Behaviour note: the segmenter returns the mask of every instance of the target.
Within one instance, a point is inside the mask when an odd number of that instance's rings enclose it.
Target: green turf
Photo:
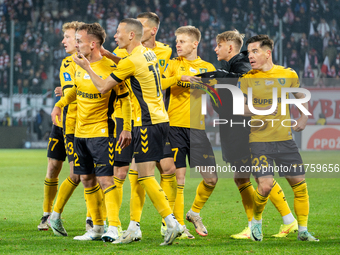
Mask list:
[[[201,212],[205,224],[209,232],[208,236],[204,238],[196,235],[190,222],[186,224],[197,239],[192,240],[179,240],[169,247],[159,247],[162,240],[160,233],[160,218],[151,202],[147,199],[143,213],[141,225],[143,233],[143,241],[123,246],[117,246],[99,241],[85,242],[74,241],[72,237],[84,233],[86,210],[83,195],[83,188],[81,183],[69,201],[63,214],[64,225],[69,235],[68,237],[55,237],[51,231],[38,231],[37,226],[42,213],[43,187],[47,164],[46,151],[42,150],[0,150],[0,202],[0,254],[340,254],[340,208],[339,187],[340,179],[332,178],[307,178],[310,200],[309,230],[314,233],[321,241],[317,243],[300,242],[296,241],[297,234],[293,234],[287,238],[281,239],[275,239],[270,236],[277,232],[282,221],[280,215],[269,201],[263,216],[263,222],[264,242],[257,243],[247,240],[232,240],[229,236],[240,231],[246,226],[247,222],[239,193],[231,178],[220,178],[217,186],[213,194]],[[304,163],[313,164],[340,164],[340,152],[320,151],[318,152],[302,152]],[[185,212],[190,209],[195,193],[196,187],[201,180],[196,178],[190,178],[188,172],[185,189]],[[130,187],[128,179],[124,185],[124,196],[120,215],[124,230],[129,222],[129,205]],[[293,211],[293,192],[284,179],[276,178],[284,190],[288,201]],[[68,167],[66,163],[60,176],[60,183],[68,176]],[[219,158],[221,153],[217,152],[215,157]]]

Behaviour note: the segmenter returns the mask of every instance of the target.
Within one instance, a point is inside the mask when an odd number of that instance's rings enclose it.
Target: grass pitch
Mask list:
[[[195,236],[195,240],[176,240],[172,246],[166,247],[158,246],[163,241],[160,235],[161,218],[147,197],[143,212],[141,226],[143,237],[142,241],[126,245],[115,245],[98,241],[86,242],[74,241],[72,237],[85,233],[85,215],[86,211],[82,183],[75,191],[65,208],[63,215],[64,225],[69,235],[68,237],[55,237],[51,231],[38,231],[37,226],[42,215],[43,187],[47,163],[46,150],[0,150],[0,202],[0,254],[340,254],[340,178],[307,178],[310,200],[309,231],[314,233],[321,241],[317,243],[312,243],[296,241],[297,234],[291,234],[288,238],[276,239],[270,236],[278,232],[282,219],[272,204],[268,202],[263,217],[263,223],[264,241],[256,243],[249,240],[233,240],[229,236],[242,230],[247,224],[247,220],[238,190],[232,179],[228,178],[220,178],[216,189],[201,212],[203,221],[209,232],[208,237],[200,237],[195,233],[193,225],[188,222],[187,226]],[[335,151],[301,152],[305,164],[340,164],[340,151]],[[194,198],[196,188],[201,179],[191,178],[188,170],[185,191],[185,212],[189,210]],[[124,194],[122,207],[120,213],[123,229],[127,228],[129,221],[129,208],[130,186],[127,179],[124,185]],[[286,180],[275,177],[282,187],[292,211],[294,211],[293,202],[294,195]],[[68,164],[66,163],[59,178],[59,184],[68,176]],[[218,163],[222,164],[220,152],[215,152]]]

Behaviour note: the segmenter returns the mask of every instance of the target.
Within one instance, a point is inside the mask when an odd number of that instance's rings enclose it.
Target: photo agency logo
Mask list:
[[[304,114],[308,116],[312,114],[303,106],[303,103],[307,103],[311,98],[311,93],[307,89],[301,88],[287,88],[285,87],[281,88],[281,97],[278,97],[277,88],[275,87],[272,88],[272,98],[264,102],[264,104],[272,105],[268,110],[268,108],[260,110],[255,108],[253,102],[253,89],[249,86],[247,97],[247,104],[250,112],[255,115],[265,116],[273,114],[278,107],[278,100],[281,104],[281,112],[276,114],[286,115],[287,105],[294,105]],[[201,112],[203,115],[207,115],[207,94],[208,94],[217,106],[217,101],[213,95],[215,94],[220,103],[220,107],[223,107],[220,97],[215,89],[221,90],[222,89],[227,89],[231,92],[233,100],[233,115],[245,115],[244,99],[244,95],[241,89],[233,85],[227,84],[217,84],[213,88],[206,84],[204,85],[214,93],[210,92],[206,89],[207,93],[202,95],[201,96]],[[221,119],[214,119],[213,126],[229,124],[230,126],[242,124],[244,126],[248,125],[250,127],[262,127],[265,123],[263,119],[255,119],[253,118],[246,123],[246,121],[241,122],[233,122],[233,120]],[[293,127],[297,125],[296,119],[286,119],[281,121],[281,125],[286,127],[288,126]],[[306,96],[303,98],[290,98],[286,95],[290,93],[302,93]],[[280,119],[273,119],[271,118],[264,120],[272,123],[272,127],[275,121],[280,121]],[[256,121],[256,125],[251,124]]]

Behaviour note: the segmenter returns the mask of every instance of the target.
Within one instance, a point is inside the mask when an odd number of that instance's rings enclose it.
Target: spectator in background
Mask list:
[[[33,79],[32,80],[30,91],[31,93],[36,94],[41,94],[42,92],[42,83],[40,71],[36,71]]]
[[[33,132],[37,133],[38,139],[39,140],[48,140],[45,138],[48,138],[50,131],[51,133],[51,128],[52,124],[51,123],[51,119],[49,115],[42,109],[40,109],[35,119],[34,128]]]
[[[327,55],[328,56],[330,65],[332,65],[334,62],[337,55],[337,50],[333,44],[333,41],[331,40],[329,40],[328,45],[324,50],[323,53],[323,57],[324,59]]]
[[[318,0],[311,0],[310,3],[309,9],[310,11],[310,16],[313,17],[318,20],[321,14],[320,3],[319,5]]]
[[[301,10],[301,7],[305,13],[307,10],[307,5],[306,1],[302,0],[299,0],[296,4],[294,10],[294,11],[297,15]]]
[[[316,69],[316,71],[319,67],[320,62],[318,56],[318,55],[315,49],[311,49],[309,52],[308,56],[310,65],[313,68],[311,69]]]
[[[338,28],[336,19],[332,19],[331,23],[330,24],[330,29],[331,37],[334,39],[337,34]]]
[[[329,40],[331,39],[330,34],[329,32],[326,32],[325,36],[323,38],[323,46],[322,50],[324,51],[324,50],[328,45]]]
[[[323,44],[322,39],[321,39],[319,34],[318,31],[315,31],[313,35],[310,36],[309,41],[310,49],[313,49],[319,54],[318,57],[321,57],[322,50],[322,46]]]
[[[8,113],[6,111],[5,115],[2,120],[2,126],[11,126],[11,118],[10,118]]]
[[[321,17],[320,22],[317,27],[317,30],[321,36],[322,37],[324,37],[326,33],[326,32],[330,32],[330,28],[325,19],[323,17],[322,19]]]
[[[300,59],[298,53],[296,49],[292,49],[291,53],[288,57],[288,61],[287,62],[289,63],[287,63],[289,67],[290,67],[294,70],[295,70],[298,75],[299,73],[300,63]]]
[[[315,75],[313,71],[311,66],[310,65],[307,67],[307,71],[306,69],[303,74],[303,78],[315,78]],[[312,83],[308,83],[307,85],[313,85],[313,81]]]
[[[118,24],[118,18],[120,17],[116,17],[114,13],[112,11],[109,15],[109,17],[106,21],[106,32],[108,37],[107,39],[111,38],[112,39],[116,32],[116,31]]]

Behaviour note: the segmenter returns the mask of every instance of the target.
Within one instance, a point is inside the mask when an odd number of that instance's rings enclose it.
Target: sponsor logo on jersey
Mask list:
[[[197,70],[196,70],[191,67],[190,66],[190,70],[189,68],[190,72],[195,73],[197,73]]]
[[[90,80],[90,78],[89,74],[85,73],[84,78],[82,79]]]
[[[269,86],[267,85],[273,85],[274,83],[274,81],[270,80],[265,80],[265,85]]]
[[[70,81],[72,81],[71,75],[69,73],[65,72],[63,73],[64,79],[65,82]]]
[[[101,96],[101,93],[86,93],[79,90],[77,90],[77,96],[84,98],[93,99],[101,98],[102,94]]]
[[[185,67],[180,67],[180,71],[185,72]]]

